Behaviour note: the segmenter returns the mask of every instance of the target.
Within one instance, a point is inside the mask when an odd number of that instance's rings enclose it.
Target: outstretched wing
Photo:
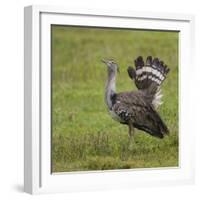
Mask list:
[[[121,93],[117,94],[116,101],[115,105],[113,107],[113,111],[122,119],[123,123],[127,124],[132,123],[135,128],[142,130],[156,137],[163,138],[165,134],[169,132],[167,127],[164,123],[159,115],[153,107],[145,99],[143,95],[140,91],[136,92],[131,92]]]

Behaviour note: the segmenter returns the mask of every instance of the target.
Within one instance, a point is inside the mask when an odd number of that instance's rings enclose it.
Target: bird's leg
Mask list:
[[[129,149],[132,150],[133,149],[134,137],[134,128],[132,124],[133,123],[129,123]]]
[[[129,137],[131,140],[134,136],[134,131],[135,133],[134,128],[132,124],[133,123],[129,123]]]
[[[135,130],[133,126],[132,125],[132,132],[131,136],[134,140]]]
[[[134,135],[135,133],[134,128],[132,123],[129,123],[129,148],[132,149],[133,147],[134,142],[135,144]]]
[[[129,140],[131,138],[132,134],[132,128],[130,124],[129,125]]]

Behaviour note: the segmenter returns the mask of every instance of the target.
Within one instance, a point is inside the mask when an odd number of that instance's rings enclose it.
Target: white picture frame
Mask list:
[[[52,6],[29,6],[25,8],[25,43],[24,50],[25,58],[24,65],[25,85],[24,89],[25,93],[25,107],[24,150],[24,191],[32,194],[61,192],[82,191],[105,189],[129,188],[145,186],[153,186],[194,183],[194,129],[192,126],[192,112],[189,105],[191,105],[190,93],[192,76],[194,40],[194,17],[190,15],[145,12],[123,11],[74,9]],[[50,54],[50,28],[51,24],[72,25],[129,28],[161,30],[176,30],[180,31],[179,62],[179,83],[180,124],[179,167],[170,168],[148,169],[115,170],[88,172],[75,172],[55,174],[51,174],[51,163],[50,148],[51,142],[50,119],[51,115],[50,108],[50,80],[51,74],[50,67],[51,63]]]

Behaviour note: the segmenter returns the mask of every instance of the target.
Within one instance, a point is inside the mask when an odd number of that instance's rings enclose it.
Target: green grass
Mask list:
[[[155,167],[163,167],[178,166],[178,32],[138,31],[134,30],[92,29],[72,27],[52,26],[52,172],[59,172],[93,170],[120,169]],[[133,65],[133,59],[140,55],[144,57],[151,55],[161,58],[167,63],[171,70],[162,87],[164,96],[163,99],[164,103],[159,109],[160,114],[170,130],[170,136],[162,140],[153,137],[141,131],[136,130],[135,143],[132,148],[129,148],[128,127],[115,122],[109,115],[104,102],[104,89],[107,76],[106,66],[99,61],[103,58],[113,58],[119,63],[120,71],[117,80],[117,91],[126,91],[136,89],[132,81],[128,78],[127,71],[127,66]]]

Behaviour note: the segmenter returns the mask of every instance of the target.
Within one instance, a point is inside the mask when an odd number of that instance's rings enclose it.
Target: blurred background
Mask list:
[[[61,26],[52,26],[52,134],[52,172],[58,172],[71,171],[94,170],[139,168],[154,167],[165,167],[178,166],[178,38],[179,32],[173,32],[117,29],[90,28]],[[146,57],[149,55],[159,58],[165,62],[171,70],[162,87],[163,95],[163,105],[159,108],[159,112],[169,128],[170,132],[170,136],[162,140],[154,138],[143,132],[137,130],[136,133],[134,148],[128,149],[128,127],[122,125],[116,122],[109,116],[104,101],[104,94],[105,84],[107,77],[107,70],[105,65],[101,63],[101,59],[106,58],[113,58],[119,64],[120,72],[117,78],[117,91],[127,91],[135,89],[135,86],[128,76],[127,71],[127,67],[133,64],[135,58],[140,55]]]

